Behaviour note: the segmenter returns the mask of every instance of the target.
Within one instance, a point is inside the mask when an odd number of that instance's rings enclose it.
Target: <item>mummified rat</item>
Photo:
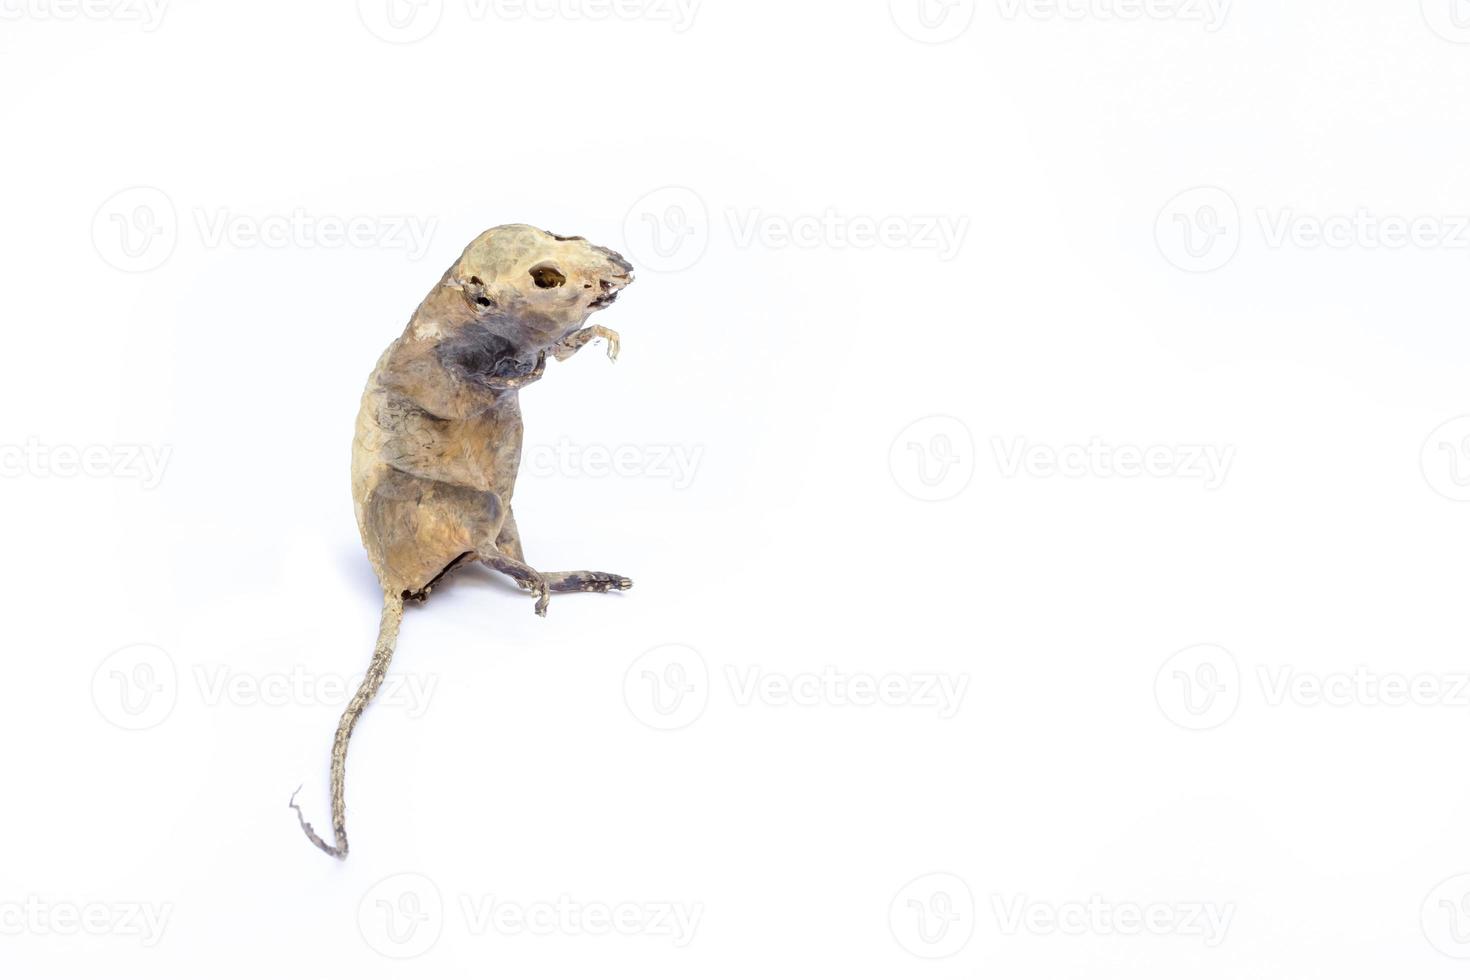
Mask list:
[[[344,859],[347,854],[344,789],[347,746],[356,722],[381,685],[392,656],[406,600],[422,601],[450,570],[475,560],[509,576],[535,597],[535,612],[544,616],[551,592],[602,592],[631,589],[632,581],[618,574],[585,571],[541,573],[525,563],[511,504],[520,458],[523,431],[517,391],[542,377],[548,355],[562,361],[596,338],[606,340],[610,359],[619,353],[619,335],[601,326],[583,326],[593,311],[607,308],[633,279],[631,266],[617,253],[577,237],[561,237],[523,224],[492,228],[474,240],[423,301],[402,336],[383,353],[367,385],[358,417],[353,450],[353,498],[362,539],[385,594],[380,629],[369,670],[339,722],[332,748],[331,780],[334,845],[322,840],[292,801],[306,836],[326,853]]]

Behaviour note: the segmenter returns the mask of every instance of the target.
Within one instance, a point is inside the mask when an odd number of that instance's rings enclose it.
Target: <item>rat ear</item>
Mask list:
[[[472,276],[465,280],[451,280],[449,284],[458,286],[469,304],[478,311],[482,311],[492,308],[496,305],[494,300],[484,282],[478,276]]]

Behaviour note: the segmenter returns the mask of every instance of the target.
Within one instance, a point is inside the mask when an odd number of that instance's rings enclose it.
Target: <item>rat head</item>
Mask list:
[[[472,242],[445,278],[444,285],[459,292],[466,309],[474,319],[507,338],[521,352],[541,352],[584,326],[591,313],[613,304],[620,290],[633,281],[632,267],[620,254],[577,237],[564,237],[526,225],[506,225],[490,229]]]

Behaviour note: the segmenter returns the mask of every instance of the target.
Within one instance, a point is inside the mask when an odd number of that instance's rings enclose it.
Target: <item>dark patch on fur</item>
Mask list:
[[[503,334],[514,332],[508,323],[503,333],[493,328],[493,319],[470,324],[437,346],[437,355],[445,368],[463,380],[478,384],[489,385],[525,376],[535,371],[538,361],[534,356],[527,358],[517,356],[517,344]]]

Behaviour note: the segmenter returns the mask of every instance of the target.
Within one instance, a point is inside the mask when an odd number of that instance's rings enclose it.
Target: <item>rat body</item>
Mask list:
[[[594,339],[605,339],[611,359],[619,352],[619,335],[600,326],[584,327],[591,312],[608,307],[632,278],[632,268],[617,252],[522,224],[491,228],[471,243],[420,305],[402,336],[383,353],[368,383],[357,420],[352,469],[353,497],[360,534],[385,595],[380,630],[369,672],[340,720],[332,750],[332,805],[334,845],[322,840],[294,807],[308,838],[325,852],[345,859],[345,758],[352,729],[381,684],[393,652],[405,600],[425,601],[438,580],[459,565],[478,560],[511,578],[535,597],[535,612],[545,615],[551,592],[602,592],[631,589],[632,581],[618,574],[585,571],[542,573],[526,564],[511,505],[523,442],[518,390],[542,378],[548,355],[562,361]]]

